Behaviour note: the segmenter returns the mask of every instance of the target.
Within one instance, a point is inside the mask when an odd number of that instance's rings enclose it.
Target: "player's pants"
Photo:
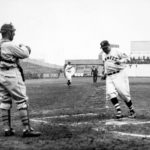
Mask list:
[[[97,75],[93,75],[93,81],[94,83],[97,82]]]
[[[127,102],[131,100],[130,94],[129,83],[128,77],[126,73],[126,70],[123,70],[118,73],[108,76],[107,75],[106,82],[106,100],[110,100],[115,97],[118,97],[120,100],[120,98],[125,101]]]
[[[12,100],[14,100],[17,105],[17,109],[22,109],[27,107],[27,102],[28,98],[26,94],[26,88],[25,84],[22,79],[21,75],[17,67],[12,69],[6,70],[0,70],[0,99],[1,105],[0,103],[0,108],[3,109],[9,110],[11,108],[12,104]]]
[[[71,80],[69,81],[72,82],[72,74],[70,72],[66,72],[66,76],[67,80]]]

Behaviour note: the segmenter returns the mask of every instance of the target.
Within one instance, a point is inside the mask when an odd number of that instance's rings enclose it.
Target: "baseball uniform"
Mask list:
[[[2,34],[2,38],[0,42],[0,102],[1,114],[5,135],[6,136],[11,136],[15,134],[15,130],[12,128],[11,123],[11,113],[12,101],[13,99],[16,104],[19,112],[21,121],[24,129],[23,130],[23,136],[26,137],[31,137],[40,136],[41,134],[40,132],[36,132],[31,128],[30,124],[28,108],[28,98],[26,94],[26,87],[24,81],[23,70],[19,64],[19,60],[22,59],[29,57],[31,50],[29,46],[20,45],[16,45],[13,41],[14,35],[15,37],[15,32],[16,30],[12,24],[10,23],[11,24],[6,24],[2,25],[0,32]]]
[[[109,100],[115,97],[119,97],[126,101],[129,101],[131,99],[130,94],[129,84],[128,77],[126,71],[126,63],[116,64],[114,63],[118,60],[122,60],[123,62],[127,61],[128,58],[126,54],[122,53],[119,49],[112,49],[109,54],[107,54],[103,53],[102,57],[104,64],[104,74],[108,75],[107,76],[106,83],[106,99]]]
[[[70,86],[72,82],[72,76],[73,76],[75,72],[75,68],[71,65],[69,64],[67,64],[65,68],[65,74],[67,81],[67,85]]]
[[[19,60],[19,59],[23,59],[29,57],[29,50],[24,46],[20,47],[16,45],[12,42],[8,40],[2,40],[0,41],[1,49],[1,56],[0,56],[2,59],[0,62],[0,99],[1,101],[0,108],[5,109],[10,109],[11,107],[12,101],[12,97],[14,99],[17,105],[18,110],[19,109],[25,105],[26,105],[25,103],[28,99],[28,98],[26,94],[26,87],[24,82],[23,82],[21,74],[19,70],[18,69],[17,64]]]
[[[116,116],[118,119],[122,117],[120,105],[118,100],[121,99],[124,101],[129,109],[129,117],[135,117],[135,113],[131,99],[130,92],[128,76],[126,70],[126,63],[129,58],[128,57],[128,56],[117,48],[117,49],[114,48],[112,49],[108,41],[102,41],[100,44],[103,51],[102,58],[104,64],[104,68],[103,72],[106,77],[106,102],[107,100],[111,100],[111,101],[115,107],[117,114]]]

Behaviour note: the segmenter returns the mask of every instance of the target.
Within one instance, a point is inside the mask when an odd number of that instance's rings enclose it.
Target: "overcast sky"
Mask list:
[[[0,0],[0,26],[4,23],[12,22],[16,29],[16,35],[14,40],[18,43],[23,43],[29,45],[32,49],[32,53],[30,57],[38,59],[43,59],[47,62],[56,64],[63,65],[66,59],[97,59],[100,52],[99,43],[103,40],[109,40],[113,44],[119,44],[121,49],[126,52],[130,54],[130,41],[150,41],[150,0]]]

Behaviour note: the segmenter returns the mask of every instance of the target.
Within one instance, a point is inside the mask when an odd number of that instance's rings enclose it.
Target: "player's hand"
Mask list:
[[[25,47],[28,49],[30,55],[31,51],[31,48],[28,46]]]
[[[115,62],[116,65],[120,65],[121,63],[119,60]]]
[[[108,76],[104,75],[101,77],[101,80],[106,80],[106,77]]]

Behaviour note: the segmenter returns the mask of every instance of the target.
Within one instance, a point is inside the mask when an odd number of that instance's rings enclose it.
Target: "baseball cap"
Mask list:
[[[12,23],[8,24],[4,24],[1,26],[0,33],[6,32],[9,31],[16,31],[16,30],[12,24]]]
[[[110,46],[110,43],[106,40],[102,41],[100,44],[101,48],[102,48]]]

